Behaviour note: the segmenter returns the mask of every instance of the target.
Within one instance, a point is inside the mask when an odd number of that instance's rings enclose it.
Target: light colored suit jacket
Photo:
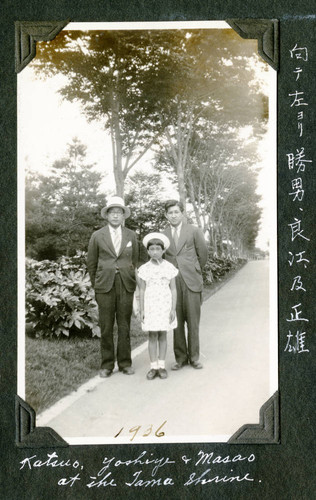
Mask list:
[[[205,265],[207,261],[207,247],[203,233],[199,228],[189,224],[182,223],[178,244],[176,249],[172,235],[171,226],[167,227],[163,233],[170,239],[170,245],[165,255],[166,260],[172,263],[179,271],[188,288],[195,292],[201,292],[203,287],[202,269]]]
[[[135,270],[138,260],[138,246],[136,234],[129,229],[122,227],[122,236],[121,247],[118,255],[116,254],[108,226],[106,226],[92,234],[88,247],[87,266],[92,286],[94,287],[95,292],[104,293],[108,292],[112,288],[114,281],[116,272],[119,271],[121,278],[126,289],[130,292],[134,292],[136,285]]]

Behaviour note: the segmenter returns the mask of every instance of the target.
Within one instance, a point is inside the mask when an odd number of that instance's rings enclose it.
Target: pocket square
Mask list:
[[[127,247],[133,246],[132,245],[132,243],[133,242],[129,241],[126,246]]]

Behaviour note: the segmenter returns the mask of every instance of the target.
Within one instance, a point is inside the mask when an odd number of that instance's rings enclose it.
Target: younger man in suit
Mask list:
[[[95,290],[95,295],[99,310],[99,321],[101,332],[101,364],[100,377],[109,377],[112,373],[115,362],[113,331],[114,323],[116,318],[118,330],[117,361],[119,369],[125,374],[132,375],[134,371],[131,365],[130,326],[134,291],[136,287],[135,269],[138,259],[138,243],[134,232],[122,226],[123,220],[129,217],[130,213],[129,208],[125,206],[122,198],[114,196],[109,201],[106,207],[101,210],[101,217],[108,219],[108,225],[93,233],[89,243],[87,261],[87,266],[92,285]]]
[[[182,203],[176,200],[168,200],[165,205],[165,215],[170,225],[163,233],[169,238],[171,243],[165,254],[165,258],[175,266],[179,271],[176,277],[177,295],[177,301],[176,310],[178,325],[174,332],[174,351],[176,362],[172,367],[173,370],[178,370],[188,363],[193,367],[197,369],[203,368],[199,360],[199,333],[200,311],[201,307],[203,282],[201,270],[205,265],[207,261],[207,247],[203,233],[200,229],[192,225],[185,223],[183,216],[184,209]],[[187,325],[187,341],[185,333],[185,322]]]

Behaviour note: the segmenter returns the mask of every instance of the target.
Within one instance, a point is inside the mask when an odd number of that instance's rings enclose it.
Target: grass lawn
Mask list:
[[[26,343],[25,347],[26,363],[25,386],[26,402],[38,413],[48,408],[60,399],[74,391],[91,378],[97,375],[100,368],[100,341],[98,337],[81,338],[77,337],[43,338],[32,338],[26,335]],[[131,345],[133,349],[147,340],[147,334],[142,332],[140,324],[136,318],[132,317],[131,326]]]
[[[50,339],[46,338],[39,339],[26,336],[26,344],[25,348],[26,362],[25,386],[26,402],[38,413],[50,407],[60,399],[74,391],[91,378],[97,375],[100,367],[100,341],[98,337],[91,338],[67,337]],[[131,344],[133,349],[147,340],[147,334],[142,332],[140,322],[132,316],[131,327]],[[204,301],[224,285],[237,271],[236,269],[226,274],[221,281],[213,283],[205,288],[203,293]]]

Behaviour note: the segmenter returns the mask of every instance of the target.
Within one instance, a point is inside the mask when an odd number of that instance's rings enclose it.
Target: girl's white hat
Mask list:
[[[165,235],[161,233],[157,232],[152,232],[154,233],[150,233],[143,238],[143,244],[147,249],[148,242],[151,240],[156,239],[160,240],[163,244],[164,246],[164,250],[166,250],[169,248],[170,244],[169,238]]]

